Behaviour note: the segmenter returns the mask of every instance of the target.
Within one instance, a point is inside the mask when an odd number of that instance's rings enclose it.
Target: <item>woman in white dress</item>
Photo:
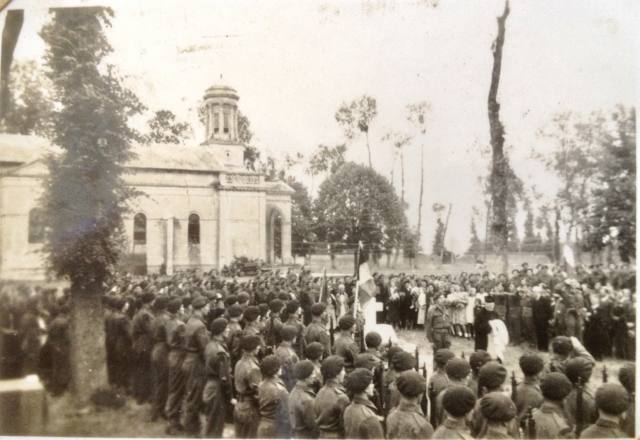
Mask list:
[[[427,299],[425,285],[425,281],[419,280],[417,290],[418,290],[417,303],[418,312],[417,319],[417,324],[424,326],[425,322],[427,307]]]

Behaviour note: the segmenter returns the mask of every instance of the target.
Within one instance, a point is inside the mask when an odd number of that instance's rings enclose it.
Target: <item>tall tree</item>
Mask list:
[[[391,142],[393,146],[394,156],[400,157],[401,179],[401,200],[404,205],[405,201],[405,173],[404,150],[406,146],[411,140],[411,136],[398,132],[390,132],[383,136],[382,140]],[[393,185],[393,176],[391,182]],[[392,177],[393,175],[393,169],[392,171]]]
[[[445,225],[441,218],[436,218],[436,231],[433,242],[432,251],[432,255],[441,258],[442,255],[445,248],[444,245],[444,237]]]
[[[51,141],[61,148],[61,153],[48,159],[49,172],[41,202],[44,209],[47,228],[45,245],[51,268],[57,276],[68,279],[71,285],[71,363],[72,389],[79,403],[86,403],[94,390],[106,384],[104,331],[101,299],[122,251],[122,216],[126,209],[126,203],[132,193],[122,178],[125,163],[130,156],[129,146],[136,133],[127,124],[129,116],[142,112],[142,106],[134,95],[123,87],[113,67],[105,63],[104,59],[112,50],[104,31],[114,14],[110,8],[63,8],[54,10],[51,21],[44,26],[40,34],[47,46],[44,58],[48,69],[47,75],[53,84],[53,98],[56,104],[52,119]]]
[[[369,132],[371,123],[377,114],[377,104],[375,98],[365,95],[349,103],[343,103],[336,113],[335,116],[336,121],[341,125],[344,131],[345,135],[348,139],[354,139],[357,133],[363,133],[365,136],[368,158],[369,167],[372,168],[371,150],[369,140]]]
[[[508,272],[508,239],[509,235],[507,206],[508,190],[508,162],[504,148],[504,127],[500,119],[500,105],[497,99],[498,89],[500,80],[503,50],[505,38],[505,23],[510,11],[508,0],[506,0],[503,14],[497,18],[498,34],[492,46],[493,64],[490,87],[488,97],[488,111],[490,130],[490,140],[492,151],[492,167],[490,177],[490,184],[492,200],[492,235],[498,252],[502,254],[503,260],[503,272]]]
[[[159,110],[154,113],[153,117],[148,120],[147,125],[147,132],[143,137],[144,141],[148,143],[159,143],[182,144],[190,137],[192,130],[191,126],[187,123],[178,121],[176,115],[172,112],[168,110]]]
[[[425,101],[407,105],[408,119],[417,130],[419,135],[421,136],[420,149],[420,185],[418,207],[418,217],[417,224],[418,240],[420,239],[421,231],[424,194],[424,137],[426,133],[425,117],[426,113],[430,111],[430,104]]]
[[[316,149],[311,156],[309,160],[309,164],[305,172],[313,177],[322,174],[334,174],[340,166],[342,166],[345,162],[345,155],[347,148],[345,144],[337,145],[333,147],[329,147],[321,144]]]
[[[294,255],[307,256],[311,249],[311,244],[315,239],[315,235],[313,231],[312,201],[305,186],[301,182],[291,179],[287,183],[294,191],[292,198],[292,211],[291,216],[292,240],[293,244],[292,249]]]
[[[44,136],[48,135],[51,125],[52,101],[50,96],[52,87],[51,83],[44,73],[43,69],[36,62],[32,61],[17,62],[13,63],[11,68],[7,100],[7,108],[0,125],[0,130],[10,133],[14,133],[26,135],[33,134]]]
[[[482,251],[482,243],[479,238],[476,225],[475,219],[472,215],[470,225],[470,244],[467,252],[470,254],[477,255]]]

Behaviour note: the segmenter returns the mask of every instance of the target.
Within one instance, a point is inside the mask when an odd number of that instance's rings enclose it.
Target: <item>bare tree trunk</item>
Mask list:
[[[404,207],[405,199],[405,175],[404,158],[404,154],[403,150],[400,151],[401,167],[401,199],[403,207]]]
[[[370,147],[368,130],[366,131],[365,132],[366,144],[368,153],[368,157],[369,167],[372,168],[372,164],[371,151]]]
[[[421,236],[422,212],[423,205],[424,185],[424,145],[421,145],[421,170],[420,191],[419,195],[418,218],[417,226],[418,236],[419,241]]]
[[[554,260],[556,264],[560,264],[560,232],[559,228],[561,212],[559,207],[556,203],[555,210],[554,229],[553,250]]]
[[[445,241],[446,233],[448,226],[450,216],[452,208],[452,204],[450,202],[443,232],[442,241],[441,256],[440,254],[441,259],[441,263],[445,262],[444,261]]]
[[[72,286],[71,292],[70,341],[71,389],[75,401],[80,406],[88,405],[91,395],[98,389],[106,386],[106,360],[105,337],[103,321],[104,321],[101,296],[99,290],[95,292],[80,291]]]
[[[490,88],[488,98],[488,112],[490,128],[490,136],[492,151],[492,166],[490,180],[493,212],[492,229],[498,252],[502,253],[503,267],[503,273],[508,273],[508,232],[507,197],[508,191],[507,160],[504,150],[504,127],[500,119],[500,105],[497,100],[497,96],[501,70],[503,48],[505,37],[505,23],[510,11],[508,0],[506,0],[503,14],[497,18],[498,28],[498,34],[492,48],[494,62],[492,71]]]

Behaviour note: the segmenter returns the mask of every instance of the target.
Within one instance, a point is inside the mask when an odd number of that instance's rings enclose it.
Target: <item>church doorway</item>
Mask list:
[[[277,209],[273,209],[268,217],[267,226],[267,263],[272,264],[277,264],[282,262],[282,215]]]

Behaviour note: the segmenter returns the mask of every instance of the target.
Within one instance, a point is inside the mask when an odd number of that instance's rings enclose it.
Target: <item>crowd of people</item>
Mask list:
[[[422,325],[433,346],[434,370],[429,378],[416,357],[372,331],[365,334],[353,277],[327,278],[302,270],[261,274],[249,279],[228,279],[211,272],[186,271],[170,277],[118,275],[103,298],[108,383],[142,404],[149,403],[151,419],[165,422],[169,435],[221,438],[226,423],[233,423],[235,438],[483,438],[634,437],[635,364],[627,362],[617,373],[618,384],[611,381],[592,391],[590,381],[596,357],[612,355],[633,360],[634,318],[635,275],[629,267],[593,267],[566,274],[558,268],[541,266],[533,270],[525,266],[509,276],[487,273],[429,276],[374,274],[378,300],[384,304],[380,318],[402,329]],[[1,371],[20,375],[37,373],[52,394],[62,393],[69,385],[69,294],[36,290],[19,294],[4,292],[0,320],[4,339]],[[484,323],[501,321],[516,343],[524,340],[550,353],[548,364],[538,354],[526,353],[519,360],[523,381],[510,387],[503,359],[487,350],[486,340],[494,328]],[[475,350],[467,359],[448,350],[450,336],[474,338]],[[544,316],[544,333],[538,326]]]

